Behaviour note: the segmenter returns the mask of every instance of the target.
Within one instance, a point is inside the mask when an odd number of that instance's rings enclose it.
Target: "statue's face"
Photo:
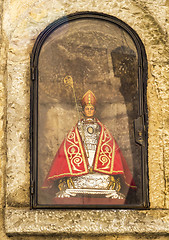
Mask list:
[[[84,109],[84,113],[86,117],[93,117],[95,113],[95,109],[93,105],[86,105]]]

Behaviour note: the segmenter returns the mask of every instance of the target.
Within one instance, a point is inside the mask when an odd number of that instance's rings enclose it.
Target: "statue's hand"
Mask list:
[[[57,195],[54,197],[61,198],[67,198],[76,196],[77,195],[69,192],[65,189],[66,190],[62,190],[55,194]]]

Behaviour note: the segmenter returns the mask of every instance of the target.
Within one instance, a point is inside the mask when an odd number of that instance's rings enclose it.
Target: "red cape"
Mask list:
[[[78,176],[85,175],[89,173],[88,168],[88,163],[83,144],[76,124],[69,133],[62,143],[59,149],[56,154],[47,177],[42,187],[47,188],[51,186],[54,180],[59,179],[65,177],[73,177]],[[125,159],[122,154],[119,147],[116,142],[107,129],[102,123],[97,120],[97,121],[101,128],[100,134],[93,164],[93,171],[105,174],[112,175],[116,175],[120,174],[123,177],[125,184],[132,188],[136,188],[132,175],[129,169]]]

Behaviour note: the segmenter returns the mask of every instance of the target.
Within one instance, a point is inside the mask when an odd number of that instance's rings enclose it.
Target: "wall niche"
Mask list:
[[[90,208],[94,209],[105,208],[148,208],[149,204],[148,197],[147,143],[147,126],[148,122],[146,100],[147,64],[146,54],[142,43],[137,33],[126,24],[117,18],[104,14],[84,12],[67,16],[52,23],[37,37],[31,56],[31,124],[30,130],[31,140],[31,208]]]

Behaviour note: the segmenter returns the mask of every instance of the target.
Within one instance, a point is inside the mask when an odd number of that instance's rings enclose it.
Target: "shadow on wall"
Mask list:
[[[134,129],[133,127],[134,121],[138,116],[138,107],[139,103],[138,88],[138,65],[135,52],[130,48],[125,46],[121,46],[113,50],[111,53],[114,76],[120,78],[121,86],[119,89],[124,98],[125,103],[127,112],[129,129],[130,143],[133,161],[137,160],[138,161],[134,162],[138,164],[133,164],[133,172],[134,178],[138,180],[138,182],[141,182],[140,167],[141,169],[141,159],[140,154],[141,156],[140,147],[135,142],[134,133]],[[132,193],[129,193],[130,196],[132,196]]]

